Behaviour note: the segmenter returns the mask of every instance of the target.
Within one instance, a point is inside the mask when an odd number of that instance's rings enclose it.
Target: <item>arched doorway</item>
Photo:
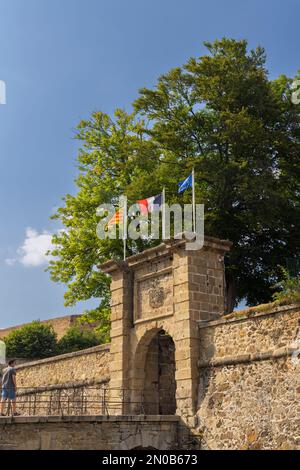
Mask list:
[[[153,337],[148,346],[145,357],[143,392],[143,410],[146,415],[176,415],[176,405],[175,356],[175,345],[173,339],[162,329]]]

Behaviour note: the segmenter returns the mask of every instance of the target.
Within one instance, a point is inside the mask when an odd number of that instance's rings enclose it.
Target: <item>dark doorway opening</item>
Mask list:
[[[146,356],[145,371],[144,394],[144,410],[146,415],[176,415],[176,389],[175,372],[176,368],[175,363],[175,345],[173,339],[163,331],[159,331],[149,344]]]

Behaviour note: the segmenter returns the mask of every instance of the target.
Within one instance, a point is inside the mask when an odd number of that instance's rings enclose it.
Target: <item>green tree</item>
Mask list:
[[[77,136],[82,143],[78,158],[79,163],[78,192],[75,196],[67,195],[56,216],[67,229],[54,237],[56,259],[50,262],[52,280],[67,283],[66,305],[94,297],[102,299],[100,310],[108,307],[109,293],[109,280],[98,267],[100,263],[112,257],[121,257],[122,244],[118,241],[96,239],[96,208],[103,202],[116,202],[119,195],[125,193],[131,201],[158,193],[166,186],[168,202],[190,202],[190,193],[178,197],[177,184],[194,167],[196,171],[196,188],[197,202],[206,205],[206,234],[233,240],[233,248],[226,261],[227,267],[228,305],[230,311],[242,297],[251,305],[271,300],[271,287],[278,278],[278,264],[284,265],[285,258],[298,257],[300,250],[300,217],[299,196],[300,192],[299,145],[299,107],[291,103],[291,80],[284,76],[270,82],[265,66],[266,58],[263,48],[247,51],[247,41],[223,40],[207,43],[208,54],[197,59],[192,58],[182,67],[177,68],[160,77],[154,89],[142,89],[131,114],[117,110],[113,119],[103,113],[93,113],[91,119],[80,123]],[[134,253],[148,246],[149,242],[130,243],[128,253]]]
[[[17,330],[11,332],[4,340],[6,344],[6,351],[7,357],[12,357],[28,359],[32,359],[45,358],[53,356],[57,353],[57,338],[52,326],[44,324],[38,321],[32,323],[24,326]]]
[[[97,337],[99,344],[105,344],[109,343],[110,339],[110,307],[105,307],[107,308],[96,309],[85,312],[84,314],[77,319],[77,324],[81,327],[85,328],[87,327],[91,328],[92,327]]]
[[[271,300],[270,288],[276,279],[278,261],[283,265],[286,257],[298,257],[300,249],[300,212],[299,201],[300,177],[299,154],[300,146],[299,107],[291,104],[291,80],[283,76],[270,82],[265,65],[266,58],[263,48],[247,52],[247,42],[225,39],[206,44],[209,54],[198,59],[190,59],[185,66],[173,70],[160,78],[154,90],[143,89],[135,104],[136,110],[148,119],[149,125],[147,131],[150,138],[159,144],[166,155],[165,162],[156,169],[159,174],[177,173],[177,181],[183,169],[195,167],[197,176],[197,201],[206,204],[206,233],[215,236],[231,240],[234,246],[227,260],[228,305],[230,311],[241,298],[245,297],[250,305]]]
[[[142,181],[140,188],[129,188],[133,174],[137,175],[139,171],[143,179],[142,169],[151,171],[151,162],[159,159],[159,151],[155,143],[151,141],[143,130],[144,123],[136,119],[134,114],[128,114],[120,109],[116,111],[113,119],[101,112],[93,113],[90,120],[79,123],[77,137],[83,143],[78,155],[79,169],[79,175],[76,180],[79,192],[74,196],[68,194],[64,199],[64,204],[53,218],[61,221],[66,228],[53,237],[55,248],[51,254],[56,258],[50,261],[49,267],[52,281],[66,283],[65,306],[73,306],[76,302],[87,300],[91,298],[98,298],[100,304],[96,314],[104,319],[102,337],[107,339],[107,325],[105,320],[109,306],[109,291],[110,279],[99,269],[99,265],[112,257],[122,257],[122,245],[119,240],[98,240],[96,233],[96,227],[99,221],[95,211],[102,203],[112,203],[118,206],[118,197],[126,192],[130,196],[131,190],[132,201],[144,197],[144,191],[161,190],[158,180],[155,188],[152,182],[148,182],[148,187],[143,186]],[[138,241],[128,246],[129,254],[138,251],[148,244]]]
[[[99,339],[95,331],[91,329],[81,328],[77,326],[70,327],[66,334],[59,340],[58,345],[59,354],[63,354],[82,350],[96,346],[100,344]]]

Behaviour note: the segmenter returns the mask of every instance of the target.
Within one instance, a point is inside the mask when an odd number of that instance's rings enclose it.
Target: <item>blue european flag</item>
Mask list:
[[[184,181],[178,184],[179,188],[179,194],[180,194],[186,191],[187,189],[192,188],[193,184],[193,174],[190,174],[187,179]]]

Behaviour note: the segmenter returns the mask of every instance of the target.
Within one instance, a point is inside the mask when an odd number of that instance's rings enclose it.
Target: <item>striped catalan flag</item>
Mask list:
[[[107,226],[110,227],[108,226],[120,225],[118,224],[123,223],[124,213],[124,208],[121,208],[116,212],[112,218],[108,223]]]

